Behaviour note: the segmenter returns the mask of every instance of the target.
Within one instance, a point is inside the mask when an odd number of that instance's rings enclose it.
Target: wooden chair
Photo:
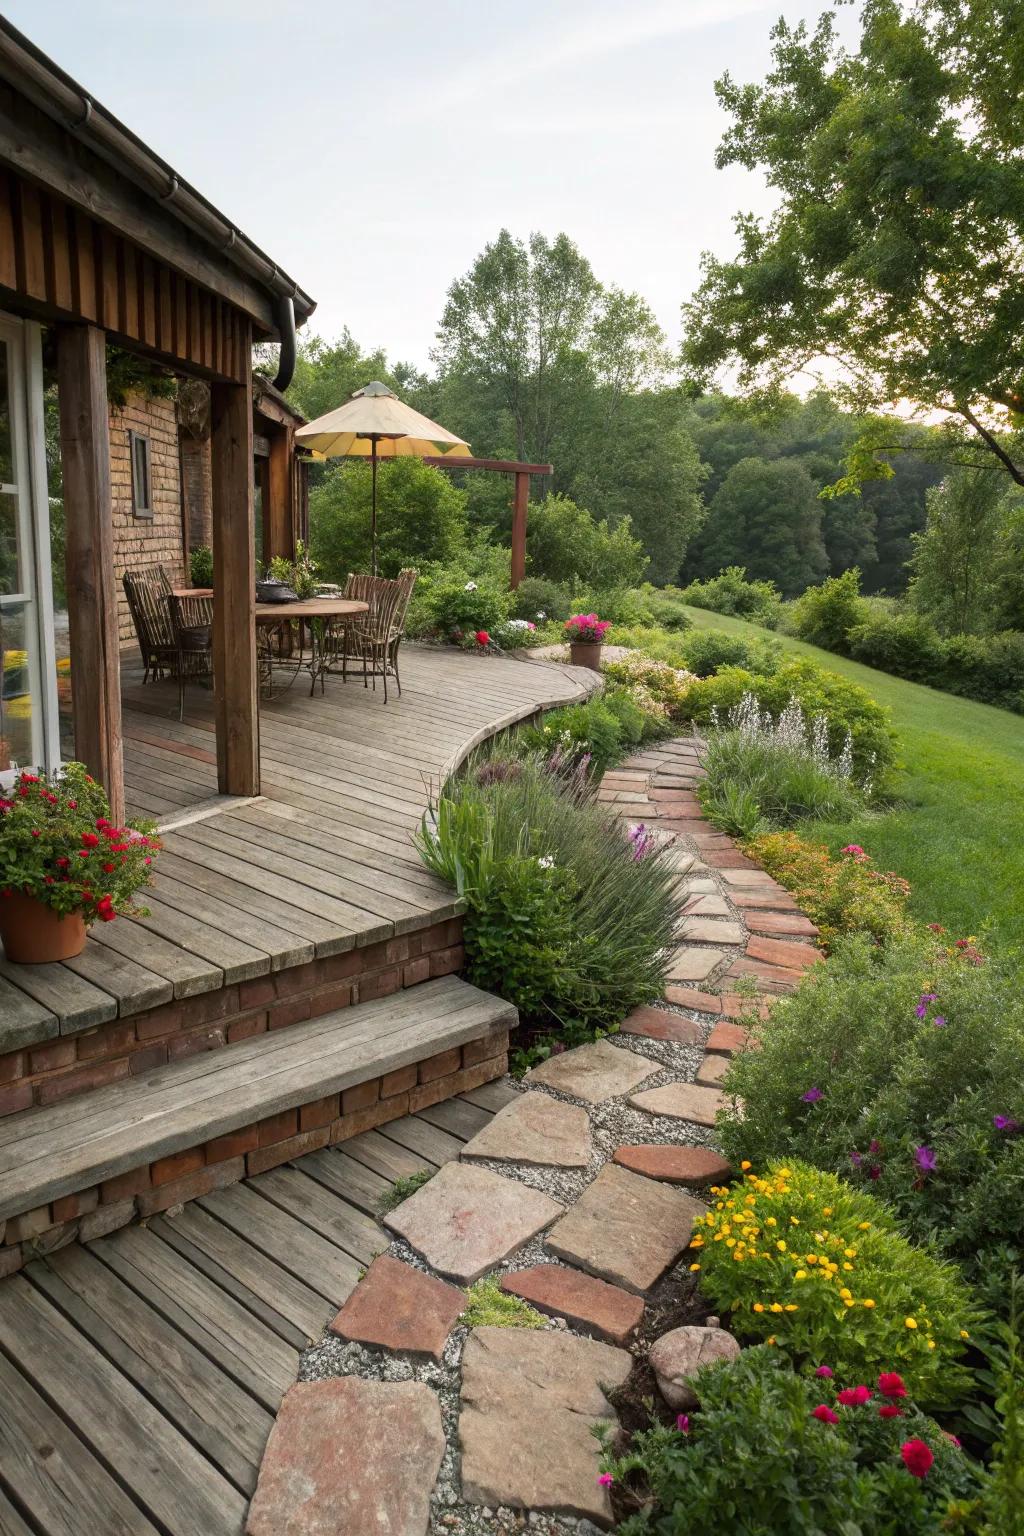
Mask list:
[[[185,685],[187,680],[213,676],[212,624],[213,620],[213,598],[171,594],[168,601],[175,646],[175,658],[174,669],[178,678],[179,696],[179,720],[183,720]]]
[[[389,665],[394,674],[400,697],[402,692],[398,663],[398,650],[404,636],[406,619],[412,595],[418,576],[418,570],[411,568],[402,568],[397,579],[401,592],[401,597],[394,621],[394,630],[389,647],[388,656]]]
[[[144,667],[143,684],[148,681],[151,674],[154,679],[161,677],[165,671],[173,671],[177,655],[177,651],[168,604],[169,588],[165,591],[162,583],[145,573],[124,571],[122,580]]]
[[[364,688],[371,680],[375,692],[377,675],[383,680],[385,704],[388,702],[388,676],[394,674],[398,682],[396,667],[392,663],[392,651],[396,635],[396,617],[403,602],[404,588],[400,581],[377,577],[350,576],[351,588],[346,587],[346,595],[369,603],[369,610],[358,625],[352,626],[346,638],[345,661],[349,655],[363,663]]]

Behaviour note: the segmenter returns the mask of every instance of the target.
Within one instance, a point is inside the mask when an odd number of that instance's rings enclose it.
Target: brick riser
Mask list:
[[[134,1075],[145,1073],[197,1052],[216,1049],[341,1008],[387,996],[430,979],[460,972],[463,965],[462,918],[452,918],[419,931],[163,1005],[131,1017],[0,1056],[0,1117],[57,1101]]]
[[[199,1145],[155,1161],[68,1196],[0,1223],[0,1277],[14,1272],[26,1263],[76,1240],[89,1241],[286,1162],[463,1093],[502,1076],[508,1068],[508,1030],[491,1030],[479,1039],[330,1096],[300,1106]]]

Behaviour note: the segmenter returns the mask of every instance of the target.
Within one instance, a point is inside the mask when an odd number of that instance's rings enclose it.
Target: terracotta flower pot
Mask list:
[[[84,947],[86,939],[86,927],[81,913],[73,913],[62,917],[37,898],[17,890],[0,896],[0,934],[7,959],[13,963],[36,964],[65,960],[78,955]]]
[[[600,669],[601,657],[603,646],[603,641],[585,641],[575,640],[570,642],[570,658],[572,664],[596,670]]]

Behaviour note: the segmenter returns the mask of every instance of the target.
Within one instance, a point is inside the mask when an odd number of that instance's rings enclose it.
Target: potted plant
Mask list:
[[[0,793],[0,934],[8,961],[29,964],[68,959],[83,950],[88,925],[96,921],[109,922],[120,913],[146,910],[133,908],[132,896],[149,881],[152,861],[161,844],[143,825],[113,826],[105,793],[80,763],[72,763],[51,776],[21,771],[10,789]]]
[[[567,620],[564,627],[569,641],[571,664],[599,670],[604,637],[611,621],[601,621],[595,613],[574,615]]]

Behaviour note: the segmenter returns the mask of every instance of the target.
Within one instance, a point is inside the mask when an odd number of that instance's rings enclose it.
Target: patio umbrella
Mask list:
[[[372,466],[372,515],[371,534],[373,575],[377,569],[377,466],[379,458],[401,456],[425,457],[441,452],[457,457],[471,456],[471,450],[463,440],[404,403],[381,382],[373,382],[354,392],[349,401],[300,428],[295,433],[296,441],[322,458],[341,456],[370,457]]]

